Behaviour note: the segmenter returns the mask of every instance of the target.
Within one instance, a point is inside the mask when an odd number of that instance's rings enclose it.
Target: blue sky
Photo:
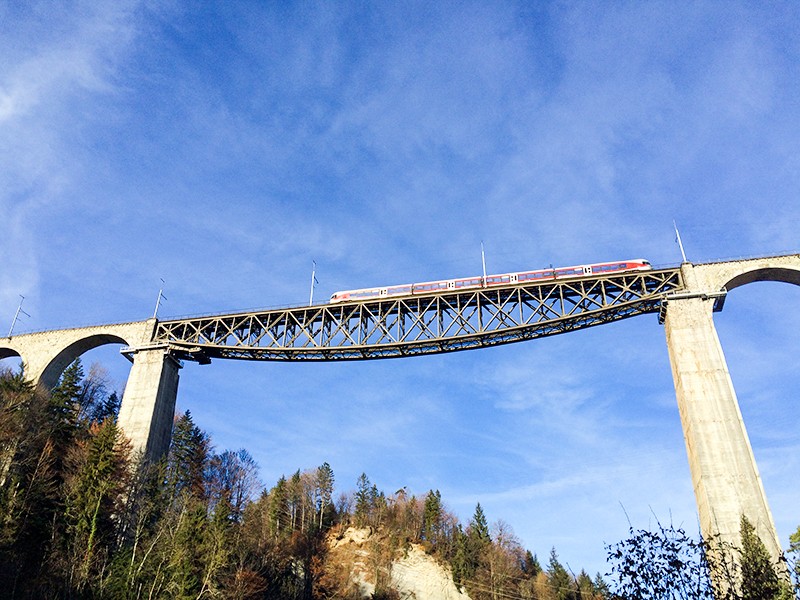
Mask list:
[[[0,323],[8,328],[21,295],[27,312],[16,331],[144,319],[151,315],[161,280],[166,281],[161,317],[306,303],[312,261],[317,261],[318,299],[337,290],[479,274],[482,241],[490,273],[640,257],[662,266],[680,261],[671,221],[678,222],[690,261],[800,251],[800,11],[794,3],[514,3],[273,3],[259,2],[187,3],[154,0],[141,2],[4,2],[0,8]],[[421,358],[345,364],[215,363],[184,366],[178,408],[190,410],[220,448],[247,447],[260,463],[263,482],[329,461],[340,489],[352,489],[362,470],[387,494],[404,486],[419,495],[438,487],[447,505],[466,522],[479,500],[491,520],[506,520],[527,547],[545,559],[552,545],[575,570],[606,571],[604,544],[624,538],[629,523],[645,528],[657,517],[696,530],[696,514],[662,326],[653,315],[581,332],[493,349]],[[716,321],[783,545],[800,522],[797,506],[800,441],[797,288],[763,282],[734,290]],[[121,388],[128,365],[111,346],[91,352],[84,361],[101,360]]]

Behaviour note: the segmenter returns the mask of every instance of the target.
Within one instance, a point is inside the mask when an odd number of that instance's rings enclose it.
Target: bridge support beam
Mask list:
[[[118,422],[125,435],[131,440],[134,456],[140,456],[145,462],[155,462],[165,455],[169,448],[175,409],[179,377],[180,362],[164,348],[148,349],[137,349],[132,349],[133,363],[122,400]]]
[[[740,411],[736,395],[712,317],[713,300],[697,295],[667,301],[664,324],[678,403],[703,536],[707,540],[717,539],[740,547],[740,520],[742,515],[747,516],[776,562],[782,551]],[[685,265],[684,274],[691,277],[690,265]]]

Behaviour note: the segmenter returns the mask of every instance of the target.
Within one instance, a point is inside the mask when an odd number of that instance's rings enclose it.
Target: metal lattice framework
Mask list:
[[[658,312],[665,295],[683,290],[679,268],[674,268],[594,277],[551,281],[535,284],[519,284],[503,287],[364,301],[162,321],[158,323],[153,343],[168,345],[180,358],[206,362],[213,358],[256,360],[351,360],[409,356],[478,348],[532,339],[611,322],[641,314]]]

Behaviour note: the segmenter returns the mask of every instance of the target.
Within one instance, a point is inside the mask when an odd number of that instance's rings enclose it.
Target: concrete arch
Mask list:
[[[19,358],[23,371],[25,370],[26,361],[23,352],[19,351],[13,344],[0,344],[0,360],[11,358]]]
[[[757,281],[765,281],[782,282],[800,286],[800,268],[796,269],[786,268],[778,267],[780,268],[758,268],[746,271],[734,277],[722,286],[729,291],[738,287]]]
[[[52,389],[57,383],[61,373],[73,360],[89,350],[108,344],[120,344],[136,347],[149,344],[155,324],[155,320],[50,331],[18,335],[8,338],[0,338],[0,355],[20,356],[25,367],[26,376],[36,384]]]
[[[44,369],[39,377],[39,383],[49,389],[54,388],[57,384],[62,372],[76,359],[87,352],[101,346],[111,344],[116,344],[129,345],[128,341],[117,335],[111,334],[95,334],[78,340],[70,344],[53,357]]]
[[[746,284],[758,281],[774,281],[800,285],[800,254],[739,260],[719,263],[701,264],[692,265],[686,264],[682,266],[686,286],[690,291],[705,292],[729,291]]]
[[[15,350],[11,348],[7,347],[0,347],[0,360],[7,358],[18,357],[22,358],[21,354]]]

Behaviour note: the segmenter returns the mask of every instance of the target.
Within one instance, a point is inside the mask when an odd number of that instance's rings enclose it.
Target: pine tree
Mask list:
[[[740,560],[742,580],[741,585],[741,594],[742,600],[768,600],[779,599],[781,592],[781,586],[770,556],[763,542],[756,533],[755,529],[746,516],[742,515],[740,523],[741,547],[741,555]]]
[[[578,597],[573,579],[559,561],[555,548],[552,548],[548,565],[547,572],[549,582],[555,592],[557,600],[576,600]]]
[[[9,595],[16,593],[22,597],[36,597],[37,578],[60,506],[59,481],[56,475],[56,459],[52,436],[52,422],[49,397],[35,391],[32,384],[26,380],[22,372],[13,373],[0,371],[0,590]]]
[[[426,497],[423,512],[423,521],[421,538],[433,545],[438,542],[442,526],[442,504],[440,490],[430,490]]]
[[[790,545],[788,553],[789,557],[789,563],[791,567],[791,573],[794,584],[794,590],[797,597],[800,598],[800,525],[793,534],[790,535]]]
[[[469,527],[469,536],[482,544],[490,542],[491,538],[486,518],[480,503],[477,503],[476,508]]]
[[[188,409],[184,414],[177,418],[174,426],[171,444],[167,459],[168,465],[168,479],[173,498],[184,492],[198,498],[206,497],[205,482],[205,472],[209,459],[209,451],[210,443],[207,435],[194,422]]]
[[[79,589],[86,586],[99,567],[104,562],[115,540],[116,529],[114,519],[119,512],[126,487],[129,449],[115,423],[109,419],[100,424],[94,424],[89,432],[90,438],[73,451],[74,473],[68,483],[68,491],[65,510],[67,516],[69,544],[71,548],[72,568],[78,573],[73,578],[78,584]]]
[[[273,532],[273,537],[276,542],[286,528],[287,520],[287,508],[288,502],[287,481],[282,475],[274,487],[270,490],[268,503],[269,529]]]
[[[331,500],[333,492],[334,478],[334,474],[332,469],[326,461],[316,470],[316,484],[318,492],[317,506],[318,514],[318,526],[320,530],[323,528],[323,519],[326,508],[331,507]]]
[[[455,549],[451,565],[453,579],[457,586],[461,586],[474,576],[474,565],[470,562],[468,543],[468,538],[459,524],[454,532],[454,543]]]
[[[537,557],[527,550],[524,557],[521,567],[522,572],[530,579],[535,578],[543,570],[539,562]]]
[[[370,516],[371,508],[371,484],[366,474],[362,473],[358,479],[355,497],[355,519],[357,527],[364,527],[367,523]]]
[[[84,373],[79,357],[67,367],[60,377],[57,387],[51,392],[50,401],[51,412],[57,424],[62,428],[72,429],[77,423],[81,408],[80,404],[83,388],[82,384]]]

